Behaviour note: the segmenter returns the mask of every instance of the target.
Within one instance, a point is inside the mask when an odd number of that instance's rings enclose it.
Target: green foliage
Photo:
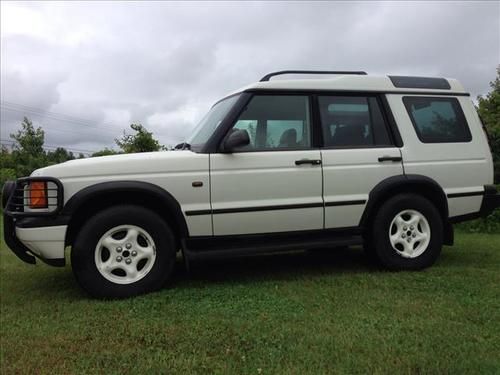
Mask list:
[[[154,139],[152,133],[147,131],[141,124],[131,124],[130,127],[137,133],[133,134],[124,134],[121,139],[115,139],[115,141],[120,148],[126,153],[152,152],[155,151],[164,150],[165,148],[157,141],[159,140]]]
[[[13,157],[16,162],[15,168],[17,177],[29,176],[34,170],[47,166],[47,163],[45,155],[41,155],[37,157],[29,154],[17,151],[13,151]]]
[[[7,181],[16,179],[16,173],[15,169],[11,168],[2,168],[4,167],[0,168],[0,188],[4,186],[2,185]]]
[[[463,231],[469,233],[500,233],[500,209],[498,209],[488,216],[488,217],[462,223],[456,225],[456,227],[459,231]]]
[[[0,168],[6,168],[15,169],[16,162],[12,153],[6,148],[2,146],[0,150]]]
[[[45,134],[41,127],[35,128],[30,118],[24,117],[20,130],[10,136],[15,142],[11,153],[6,148],[2,148],[0,155],[0,166],[1,170],[0,187],[7,179],[14,179],[20,177],[28,176],[36,169],[70,160],[75,158],[72,152],[68,152],[65,148],[60,147],[53,151],[47,152],[43,149]]]
[[[15,134],[11,134],[10,137],[16,141],[15,148],[18,151],[25,154],[28,154],[36,158],[44,155],[44,151],[43,147],[45,134],[41,126],[36,129],[34,127],[31,120],[26,117],[25,116],[21,124],[21,129]]]
[[[493,233],[500,234],[500,209],[496,209],[494,212],[485,218],[481,218],[474,220],[461,223],[455,225],[455,228],[461,231],[469,233]],[[500,185],[497,185],[497,190],[500,190]]]
[[[106,156],[118,154],[120,153],[111,149],[105,148],[104,149],[94,153],[91,156],[93,157]]]
[[[15,170],[17,176],[27,176],[34,170],[47,165],[46,155],[43,148],[44,140],[44,130],[40,127],[35,129],[30,119],[25,116],[21,124],[21,129],[14,134],[11,134],[10,137],[15,140],[14,149],[12,153],[11,160],[4,160],[2,157],[2,165],[7,168],[11,168]],[[14,165],[7,165],[12,161]]]
[[[492,91],[487,94],[486,97],[478,96],[478,111],[489,131],[496,133],[500,133],[500,65],[497,69],[497,76],[494,81],[490,82],[490,86]]]
[[[61,163],[66,161],[75,159],[75,157],[73,153],[72,152],[68,152],[65,148],[59,147],[54,151],[51,151],[47,153],[47,160],[49,165]]]
[[[488,132],[490,145],[495,165],[495,183],[500,183],[500,65],[497,69],[497,76],[495,80],[489,83],[492,90],[484,97],[480,96],[478,98],[478,112]]]
[[[77,157],[71,152],[62,147],[59,147],[53,151],[46,152],[43,147],[45,139],[45,135],[44,131],[41,127],[35,128],[30,118],[24,117],[19,130],[14,134],[9,135],[16,141],[11,152],[5,148],[1,148],[0,159],[0,167],[1,171],[0,180],[0,188],[6,180],[11,179],[28,176],[36,169],[51,165],[60,163],[77,158],[80,159],[86,157],[81,152]],[[115,140],[125,153],[157,151],[166,149],[140,124],[132,124],[131,127],[136,133],[132,135],[124,134],[123,138]],[[91,155],[93,156],[101,156],[112,155],[122,153],[106,148]]]

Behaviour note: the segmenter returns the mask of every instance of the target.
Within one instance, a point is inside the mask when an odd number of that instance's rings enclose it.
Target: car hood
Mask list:
[[[59,178],[71,178],[101,176],[133,175],[154,174],[159,173],[200,171],[208,167],[208,154],[198,154],[187,150],[185,151],[167,151],[116,155],[79,159],[73,160],[39,169],[33,172],[31,176],[47,176]]]

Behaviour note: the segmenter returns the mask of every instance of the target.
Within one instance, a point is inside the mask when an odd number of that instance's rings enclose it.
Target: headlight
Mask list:
[[[28,188],[29,196],[29,207],[33,209],[44,208],[48,208],[47,187],[47,183],[44,181],[34,181],[29,184]]]

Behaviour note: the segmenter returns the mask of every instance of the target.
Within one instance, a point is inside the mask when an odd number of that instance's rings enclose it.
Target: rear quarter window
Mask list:
[[[407,96],[403,97],[403,101],[419,139],[424,143],[470,142],[472,138],[466,119],[459,102],[456,98],[428,97]]]

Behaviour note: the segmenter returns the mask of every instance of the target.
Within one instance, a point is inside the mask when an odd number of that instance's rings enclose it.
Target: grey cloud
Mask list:
[[[500,51],[499,3],[477,2],[392,2],[388,3],[300,2],[229,2],[65,3],[2,3],[2,17],[16,16],[11,7],[22,7],[36,15],[47,28],[29,33],[9,30],[2,21],[1,58],[2,101],[14,102],[81,118],[100,129],[57,120],[50,116],[33,116],[34,121],[46,127],[47,143],[91,150],[113,145],[113,141],[129,124],[124,121],[143,122],[163,143],[174,144],[180,141],[216,100],[239,87],[257,80],[267,72],[284,69],[361,69],[377,74],[396,73],[457,77],[474,96],[488,92],[488,82],[494,78]],[[4,139],[19,123],[19,115],[1,109],[1,135]]]

